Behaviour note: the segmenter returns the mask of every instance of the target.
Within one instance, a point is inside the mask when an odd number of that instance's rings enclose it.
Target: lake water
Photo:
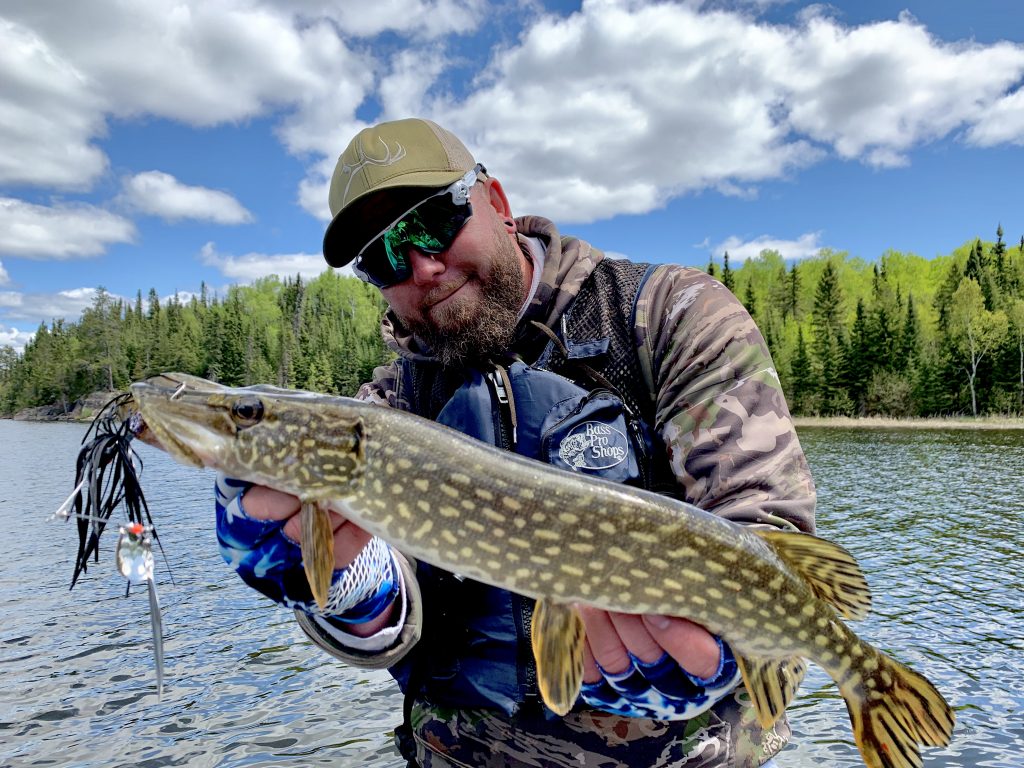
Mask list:
[[[78,539],[72,524],[46,521],[71,490],[75,455],[85,426],[0,421],[0,525],[4,531],[0,578],[0,766],[264,766],[279,765],[400,766],[389,733],[400,718],[401,697],[386,673],[349,669],[308,644],[290,616],[244,586],[220,559],[212,532],[211,474],[183,467],[142,445],[144,487],[170,564],[157,563],[165,626],[166,680],[163,701],[156,700],[146,594],[136,590],[126,599],[112,560],[113,535],[79,586],[67,591]],[[958,723],[950,748],[925,752],[928,768],[1024,765],[1024,432],[804,429],[800,433],[819,488],[819,532],[851,549],[869,578],[875,602],[871,617],[855,625],[859,634],[929,677],[957,709]],[[780,768],[861,767],[842,700],[825,674],[813,666],[790,713],[796,736],[779,760]]]

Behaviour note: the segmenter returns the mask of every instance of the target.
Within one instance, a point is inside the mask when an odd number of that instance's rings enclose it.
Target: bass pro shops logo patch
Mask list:
[[[578,425],[561,440],[558,451],[559,458],[573,470],[582,471],[599,471],[608,469],[625,461],[628,455],[628,439],[624,433],[602,422],[588,421]]]

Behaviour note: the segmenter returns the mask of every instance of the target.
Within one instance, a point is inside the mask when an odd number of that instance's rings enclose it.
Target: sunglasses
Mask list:
[[[409,251],[413,249],[426,254],[438,254],[449,247],[461,229],[472,215],[472,207],[469,201],[470,192],[480,173],[486,170],[478,163],[473,169],[449,186],[425,198],[397,218],[364,246],[354,259],[353,270],[359,278],[379,288],[386,288],[408,279],[412,273]]]

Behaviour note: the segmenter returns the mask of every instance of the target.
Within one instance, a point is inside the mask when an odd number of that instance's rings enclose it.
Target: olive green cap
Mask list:
[[[424,190],[444,188],[460,178],[476,164],[472,155],[456,136],[432,121],[415,118],[381,123],[362,130],[353,138],[339,158],[330,183],[329,204],[333,218],[324,235],[323,250],[326,261],[333,267],[341,267],[353,260],[366,243],[427,194]],[[393,194],[383,196],[374,194],[383,190],[394,190]]]

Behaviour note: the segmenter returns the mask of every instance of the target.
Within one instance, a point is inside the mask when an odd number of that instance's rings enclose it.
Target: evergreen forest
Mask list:
[[[760,326],[773,356],[792,411],[798,415],[877,415],[895,417],[999,414],[1024,416],[1024,242],[1007,247],[1000,225],[993,243],[974,238],[950,254],[930,258],[889,250],[876,263],[825,249],[813,258],[787,262],[783,254],[768,250],[734,268],[726,255],[706,268],[740,298]],[[249,285],[231,287],[223,297],[209,296],[205,288],[185,302],[173,296],[162,303],[154,290],[125,302],[100,288],[79,321],[43,323],[20,354],[10,347],[0,348],[0,413],[7,416],[27,407],[57,404],[67,411],[77,399],[93,391],[123,389],[132,381],[165,371],[184,371],[232,385],[261,383],[351,395],[390,354],[379,335],[379,320],[385,306],[375,288],[328,270],[312,281],[271,276]]]
[[[380,334],[380,319],[385,307],[378,291],[364,282],[326,271],[313,280],[264,278],[245,286],[231,286],[223,298],[211,297],[205,288],[185,302],[174,295],[162,303],[154,289],[145,301],[139,291],[133,303],[115,298],[101,287],[77,323],[43,323],[20,355],[8,346],[0,349],[0,413],[8,415],[28,407],[56,404],[66,413],[78,398],[95,391],[125,389],[131,382],[162,372],[183,371],[232,385],[270,383],[322,392],[352,394],[389,355]]]

